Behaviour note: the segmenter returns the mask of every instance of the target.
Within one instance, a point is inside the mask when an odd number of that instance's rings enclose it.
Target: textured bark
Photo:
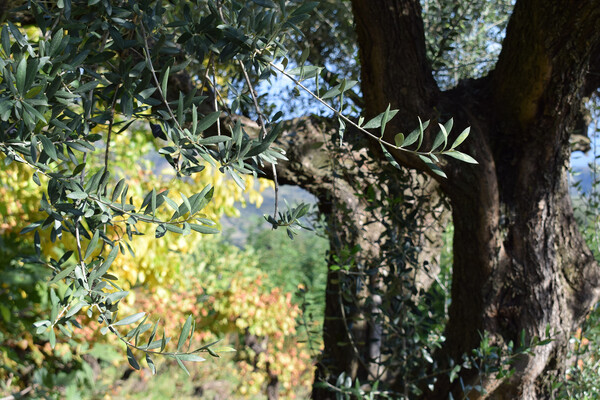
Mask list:
[[[437,122],[454,116],[456,133],[470,125],[472,133],[461,149],[479,160],[476,166],[442,159],[446,180],[436,176],[424,184],[434,200],[438,185],[450,200],[455,229],[452,298],[444,348],[436,356],[440,367],[479,346],[481,332],[487,332],[495,346],[518,341],[523,330],[527,339],[544,337],[548,326],[554,340],[547,345],[534,347],[531,354],[519,357],[513,377],[502,381],[464,369],[460,375],[464,384],[482,384],[484,392],[463,393],[442,374],[434,391],[424,393],[425,398],[446,399],[451,391],[457,398],[538,399],[550,397],[548,381],[563,370],[569,334],[583,320],[590,306],[599,299],[600,271],[575,224],[568,189],[569,140],[586,128],[582,104],[600,85],[600,32],[597,28],[600,9],[595,1],[564,1],[518,0],[508,28],[501,55],[494,71],[485,77],[460,83],[456,88],[442,93],[434,82],[426,57],[419,0],[353,0],[362,74],[361,81],[366,117],[373,117],[389,105],[400,110],[397,117],[389,124],[384,137],[392,143],[395,133],[413,130],[417,116]],[[332,266],[348,247],[360,246],[360,252],[353,257],[362,268],[381,255],[381,216],[373,214],[363,197],[356,197],[372,183],[353,167],[353,157],[383,158],[377,143],[366,144],[358,154],[349,145],[334,155],[327,145],[336,128],[332,122],[314,118],[291,120],[280,144],[286,149],[290,162],[279,165],[280,182],[302,186],[318,197],[320,210],[328,217]],[[372,378],[385,338],[374,320],[378,302],[376,290],[381,274],[390,272],[384,264],[367,284],[370,288],[340,287],[340,271],[328,272],[324,336],[325,348],[316,379],[332,382],[342,372],[361,381]],[[418,159],[395,152],[394,157],[405,166],[428,171]],[[381,377],[392,389],[402,390],[404,377],[391,374]],[[316,389],[312,397],[320,399],[335,398],[334,393]],[[350,290],[364,303],[347,301],[342,292]],[[335,169],[334,158],[348,168]],[[419,280],[425,288],[428,280],[422,273]],[[418,218],[433,219],[431,212]],[[347,132],[352,141],[357,133]],[[431,239],[435,242],[439,231]]]
[[[348,151],[348,143],[345,150],[335,149],[329,145],[331,136],[336,133],[336,127],[329,121],[314,117],[289,121],[278,144],[285,150],[290,162],[278,164],[278,179],[280,183],[296,185],[302,187],[317,197],[320,212],[327,217],[328,232],[330,244],[330,265],[340,264],[340,259],[352,257],[357,264],[364,266],[379,252],[377,240],[382,227],[371,223],[369,229],[362,229],[373,217],[366,209],[368,204],[356,195],[357,191],[353,162],[350,158],[357,155]],[[335,346],[326,346],[317,373],[318,380],[344,372],[352,376],[368,376],[369,365],[362,361],[370,358],[365,354],[370,349],[365,345],[370,329],[368,322],[364,317],[361,304],[352,304],[342,299],[343,291],[341,286],[340,271],[329,271],[326,292],[326,305],[324,327],[324,342],[335,343]],[[356,258],[348,253],[348,248],[360,245],[361,253]],[[361,288],[355,285],[344,290],[349,290],[360,296]],[[345,165],[342,176],[338,176],[343,171],[337,163]],[[370,182],[362,181],[360,185],[366,186]],[[266,167],[265,171],[269,176],[270,172]],[[317,389],[315,397],[319,396]],[[354,136],[351,131],[349,136]]]
[[[583,97],[597,87],[597,77],[590,73],[590,57],[600,42],[597,22],[600,18],[600,8],[595,1],[518,1],[508,27],[500,58],[493,73],[480,80],[465,82],[449,92],[438,92],[425,59],[419,1],[372,1],[354,0],[354,5],[362,67],[362,87],[369,116],[379,112],[389,103],[400,108],[406,118],[419,115],[423,118],[453,115],[459,128],[471,125],[471,134],[465,150],[480,162],[475,167],[449,162],[443,167],[449,178],[439,183],[451,200],[455,230],[452,302],[445,346],[438,356],[442,364],[450,357],[457,358],[479,345],[480,332],[489,331],[494,342],[500,344],[517,339],[523,329],[528,337],[543,336],[548,325],[555,338],[550,344],[534,348],[532,355],[522,357],[512,378],[503,381],[477,376],[474,371],[464,371],[465,384],[482,380],[488,398],[546,398],[547,381],[563,365],[568,336],[598,297],[599,269],[576,227],[568,191],[569,139],[576,125]],[[447,398],[449,389],[459,395],[459,388],[442,378],[432,398]],[[391,135],[403,129],[401,120],[387,132]],[[411,159],[397,158],[406,165],[415,166]]]
[[[381,273],[389,270],[388,266],[380,262],[382,250],[383,217],[377,209],[373,210],[367,198],[359,195],[380,182],[375,182],[377,176],[369,172],[373,165],[358,167],[357,159],[373,161],[360,134],[350,128],[346,133],[345,144],[340,148],[331,144],[331,138],[337,134],[337,121],[313,117],[289,120],[277,145],[284,149],[290,161],[278,164],[278,180],[280,184],[289,184],[302,187],[317,197],[320,211],[326,217],[330,246],[329,265],[351,265],[349,272],[333,269],[328,272],[324,329],[324,350],[316,372],[316,381],[334,381],[342,371],[349,377],[363,381],[376,379],[382,355],[382,327],[374,317],[383,298],[377,293],[385,289],[381,282]],[[427,261],[435,260],[439,253],[441,226],[447,212],[443,207],[438,206],[432,210],[422,209],[414,216],[430,225],[428,230],[411,232],[413,242],[422,246],[423,250],[414,266],[413,282],[419,289],[426,290],[433,281],[438,271],[435,261],[429,270],[417,267]],[[328,398],[333,394],[329,391],[315,388],[313,398]],[[402,186],[387,185],[386,190],[397,197]],[[428,187],[428,182],[421,182],[424,192],[435,191],[435,187]],[[364,277],[367,270],[378,270],[379,274]],[[263,171],[271,179],[271,169],[267,167]],[[358,278],[349,281],[347,273]],[[352,252],[353,248],[360,249],[358,253]]]

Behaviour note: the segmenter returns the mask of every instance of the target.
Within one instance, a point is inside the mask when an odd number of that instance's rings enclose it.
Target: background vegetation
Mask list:
[[[210,345],[210,362],[189,364],[169,358],[142,365],[139,372],[124,364],[126,358],[133,367],[142,354],[105,331],[97,313],[87,313],[87,305],[73,317],[72,326],[43,330],[33,324],[55,313],[57,299],[63,299],[70,288],[65,282],[48,283],[54,275],[39,257],[59,259],[70,249],[80,246],[72,236],[56,242],[52,230],[19,234],[25,227],[47,217],[39,203],[50,180],[3,153],[0,175],[0,332],[0,394],[5,395],[56,398],[265,398],[276,393],[283,398],[306,398],[310,395],[317,360],[321,350],[329,251],[327,233],[317,213],[301,222],[315,227],[315,232],[300,231],[290,240],[285,218],[275,231],[260,218],[245,229],[243,242],[192,234],[184,236],[169,232],[156,239],[155,226],[142,225],[126,244],[137,252],[124,251],[111,265],[121,289],[130,291],[120,304],[120,315],[130,315],[142,310],[153,310],[153,319],[161,318],[160,331],[177,335],[191,315],[196,317],[188,349]],[[263,191],[274,184],[242,173],[248,165],[233,167],[226,176],[207,163],[188,177],[183,177],[157,155],[165,143],[152,136],[145,124],[133,123],[108,140],[111,166],[117,177],[126,177],[139,210],[144,196],[169,189],[170,197],[188,199],[208,185],[215,190],[202,212],[203,221],[240,216],[240,208],[248,204],[260,206]],[[423,2],[426,11],[427,49],[441,87],[450,88],[463,79],[485,75],[497,55],[511,1],[474,2],[454,7],[443,2]],[[443,339],[451,295],[452,223],[446,224],[439,261],[428,261],[440,269],[427,291],[411,286],[389,294],[403,296],[402,319],[392,323],[399,327],[398,340],[403,342],[402,355],[393,354],[405,369],[423,374]],[[351,17],[347,7],[327,0],[315,14],[324,24],[308,30],[305,37],[290,33],[290,46],[321,42],[320,51],[301,52],[289,62],[303,64],[307,57],[330,68],[322,74],[329,83],[357,77]],[[596,308],[572,337],[568,373],[551,383],[556,398],[592,399],[600,396],[596,383],[600,378],[600,309]],[[574,193],[579,222],[598,260],[600,191],[596,164],[591,164],[591,189]],[[213,89],[221,88],[226,99],[236,101],[241,112],[256,119],[261,114],[244,88],[246,81],[230,59],[220,65],[222,76],[213,77]],[[512,356],[482,340],[482,347],[465,356],[462,367],[483,369],[489,374],[511,374]],[[341,378],[333,389],[340,396],[394,396],[371,385]],[[371,207],[390,214],[401,199],[380,199],[373,191],[359,194],[369,198]],[[338,88],[337,107],[351,111],[357,105],[359,90],[354,89],[343,104]],[[33,41],[43,40],[43,32],[34,24],[15,27]],[[414,380],[406,384],[406,397],[417,395],[425,378],[415,373]],[[74,159],[99,171],[104,161],[101,156]],[[277,107],[265,96],[259,99],[266,114],[274,115]],[[334,259],[328,267],[348,271],[347,260]],[[342,46],[328,37],[331,28],[343,35]],[[104,134],[107,124],[97,124],[86,135]],[[409,256],[386,250],[386,258],[398,257],[404,264]],[[210,75],[209,62],[205,70],[195,65],[196,72]],[[126,101],[121,100],[119,113],[127,115]],[[528,351],[528,345],[521,343],[513,353]],[[254,1],[254,10],[271,3]],[[443,372],[455,376],[460,366]],[[378,190],[390,183],[381,177]],[[109,226],[108,233],[126,236]],[[305,105],[293,103],[286,112]],[[290,92],[283,95],[302,102]],[[18,41],[13,33],[9,47]],[[473,19],[464,17],[475,13],[480,17]],[[152,377],[152,364],[159,374]],[[419,301],[412,301],[417,294],[423,295]],[[413,270],[399,272],[412,276]],[[181,10],[171,9],[176,17]],[[574,188],[588,187],[584,182]],[[89,255],[101,256],[101,250]]]

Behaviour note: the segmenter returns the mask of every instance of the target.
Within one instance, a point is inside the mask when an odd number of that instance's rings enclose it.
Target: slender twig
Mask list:
[[[103,318],[103,322],[107,325],[108,329],[113,333],[127,346],[137,350],[142,351],[147,354],[160,355],[170,357],[175,357],[179,355],[188,354],[193,354],[201,352],[206,352],[207,347],[203,347],[194,351],[190,352],[168,352],[156,351],[145,348],[141,346],[138,346],[132,343],[124,337],[123,337],[115,326],[108,322],[107,318]],[[101,315],[103,314],[102,310],[96,302],[93,306],[97,308]]]
[[[213,60],[214,54],[211,50],[209,57],[207,64],[207,65],[203,78],[201,82],[200,90],[200,94],[201,96],[204,92],[204,88],[208,79],[210,68],[212,64],[213,66]]]
[[[165,92],[163,93],[161,85],[156,74],[156,72],[151,59],[151,53],[149,49],[146,33],[144,26],[144,22],[141,20],[140,25],[144,42],[144,48],[146,55],[146,59],[148,63],[155,83],[162,100],[166,107],[169,114],[175,123],[178,129],[183,133],[183,129],[174,114],[167,100]]]
[[[221,1],[219,0],[217,0],[217,9],[220,17],[223,22],[226,22],[223,14]]]
[[[76,244],[78,255],[79,262],[77,268],[81,268],[82,272],[81,274],[82,276],[84,287],[89,290],[85,268],[84,259],[82,255],[82,248],[81,243],[80,232],[79,228],[81,217],[77,217],[75,224],[75,232]]]
[[[256,94],[254,90],[248,74],[242,60],[237,60],[242,70],[245,79],[249,87],[249,89],[256,111],[257,112],[263,139],[267,136],[265,120],[264,115],[260,107]],[[272,164],[272,169],[274,185],[274,190],[275,194],[273,218],[277,220],[279,190],[279,186],[277,176],[277,172],[275,164]]]
[[[226,103],[224,97],[221,93],[216,85],[216,81],[214,83],[209,80],[211,84],[211,85],[215,91],[217,99],[221,102],[221,106],[230,117],[235,117],[233,113]],[[218,102],[217,101],[213,102],[218,106]]]
[[[58,24],[60,22],[61,18],[56,18],[53,23],[51,27],[46,32],[44,36],[44,39],[47,40],[49,39],[52,34],[52,33]]]
[[[263,134],[263,139],[267,134],[265,126],[265,118],[259,105],[257,97],[244,64],[241,60],[237,60],[240,66],[243,73],[245,79],[249,87],[249,89],[261,126],[261,130]]]
[[[212,82],[213,88],[215,89],[214,104],[214,108],[216,112],[218,109],[218,104],[217,89],[216,72],[214,63],[214,59],[211,57],[212,58],[208,61],[211,62],[211,63],[213,79]],[[221,137],[221,131],[220,118],[217,118],[216,124],[217,128],[217,135]],[[212,57],[212,52],[211,55]]]
[[[101,44],[98,53],[102,53],[104,51],[107,41],[109,33],[109,32],[107,29],[102,36],[101,41],[100,40]]]
[[[377,136],[363,128],[347,117],[341,112],[330,105],[304,85],[297,79],[272,62],[268,64],[275,70],[290,80],[331,111],[338,117],[364,134],[370,137],[385,146],[396,150],[412,154],[422,155],[439,154],[444,154],[441,152],[426,152],[411,150],[398,146],[392,144],[382,139],[382,137]]]
[[[111,104],[110,115],[109,125],[108,130],[106,146],[104,158],[104,166],[105,172],[108,171],[109,153],[111,139],[114,120],[114,114],[117,96],[119,85],[115,89],[115,90]]]

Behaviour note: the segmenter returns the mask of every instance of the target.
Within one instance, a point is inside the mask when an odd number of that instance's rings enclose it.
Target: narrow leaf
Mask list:
[[[191,213],[192,208],[189,201],[187,197],[181,193],[180,192],[180,196],[182,199],[182,206],[183,206],[188,210],[185,212],[189,212]],[[180,213],[180,215],[184,215],[186,213],[181,211],[183,211],[181,206],[179,207]]]
[[[140,370],[140,367],[132,352],[130,347],[128,345],[127,347],[127,358],[129,363],[132,368],[136,370]]]
[[[55,283],[61,280],[67,276],[75,270],[76,266],[77,265],[73,265],[64,269],[52,278],[48,283],[51,284]]]
[[[53,328],[52,327],[49,331],[48,336],[49,342],[51,346],[52,349],[54,349],[56,344],[56,338],[55,333]]]
[[[454,149],[462,143],[469,135],[470,131],[470,127],[467,127],[456,139],[451,147],[451,149]]]
[[[17,91],[23,96],[25,96],[25,92],[24,94],[25,89],[26,71],[27,65],[26,58],[23,56],[17,67],[16,76],[16,81]]]
[[[166,96],[167,94],[167,85],[170,72],[170,67],[167,67],[167,68],[163,77],[162,83],[161,87],[163,96]]]
[[[340,94],[341,93],[338,87],[335,87],[329,90],[321,96],[320,96],[322,100],[329,99],[327,98],[332,98]]]
[[[99,235],[100,231],[98,228],[94,233],[92,238],[86,249],[84,259],[88,259],[96,249],[98,245],[99,241]]]
[[[186,341],[188,336],[189,336],[193,318],[192,318],[191,314],[187,319],[183,326],[178,342],[177,347],[177,352],[181,351],[182,348]]]
[[[115,187],[115,188],[112,194],[111,201],[114,202],[115,202],[120,195],[123,188],[125,184],[125,180],[124,178],[120,180],[119,181]]]
[[[447,123],[443,125],[447,134],[449,134],[451,132],[453,125],[453,118],[451,118],[446,122]]]
[[[419,116],[418,118],[419,124],[419,133],[417,149],[415,150],[419,150],[422,144],[423,139],[424,135],[424,131],[427,127],[429,123],[429,121],[427,121],[424,123],[423,124]]]
[[[445,136],[443,132],[440,129],[440,131],[436,137],[432,147],[431,150],[432,152],[436,150],[444,141],[445,140]]]
[[[202,362],[206,360],[206,359],[198,355],[194,354],[180,354],[176,356],[183,361],[198,362]]]
[[[178,356],[175,356],[175,358],[180,368],[184,371],[185,371],[188,376],[190,376],[190,374],[188,370],[185,366],[181,360]]]
[[[220,232],[219,230],[215,228],[197,224],[190,224],[191,229],[197,232],[205,234],[215,234]]]
[[[383,138],[383,137],[385,130],[386,125],[390,118],[389,119],[390,108],[390,104],[388,104],[388,106],[386,109],[382,118],[381,125],[381,133],[380,137]]]
[[[195,104],[192,107],[192,134],[195,135],[196,135],[198,121],[198,117],[197,108]]]
[[[112,325],[116,326],[125,325],[131,324],[139,320],[145,316],[146,314],[145,312],[141,312],[129,316],[122,319],[112,324]]]
[[[163,335],[161,341],[160,352],[163,352],[167,344],[170,339],[165,337],[165,330],[163,327]]]
[[[99,82],[100,81],[90,81],[92,82],[88,82],[82,85],[73,92],[77,93],[83,93],[91,90],[98,86]]]
[[[49,157],[56,161],[58,161],[57,152],[54,144],[44,135],[40,135],[36,137],[40,140],[40,141],[42,145],[43,149]]]
[[[446,152],[442,154],[450,156],[461,161],[473,164],[478,164],[478,162],[472,157],[464,153],[454,150]]]
[[[198,131],[200,132],[204,131],[214,124],[218,119],[220,117],[221,111],[216,111],[218,112],[213,112],[209,114],[200,120],[195,127],[194,131]]]
[[[151,369],[152,375],[155,375],[156,373],[156,369],[155,365],[150,356],[149,353],[146,353],[146,361],[147,363],[149,368]]]
[[[67,195],[68,198],[76,200],[86,199],[88,196],[89,195],[85,192],[81,191],[75,191],[68,194]]]
[[[149,335],[148,343],[148,347],[152,343],[155,337],[157,329],[159,325],[160,319],[155,323],[155,324],[150,336]]]
[[[387,111],[387,120],[386,122],[394,118],[395,115],[397,114],[398,110],[386,110],[386,112],[380,114],[369,121],[362,127],[365,129],[375,129],[381,127],[383,118]]]
[[[389,152],[384,146],[384,145],[380,143],[382,150],[386,158],[391,165],[398,169],[402,169],[401,168],[400,166]]]

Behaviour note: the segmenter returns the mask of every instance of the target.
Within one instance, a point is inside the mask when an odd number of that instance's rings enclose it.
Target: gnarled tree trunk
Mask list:
[[[527,340],[550,333],[554,340],[518,357],[512,377],[500,380],[469,370],[461,371],[462,386],[481,385],[482,390],[463,393],[460,385],[441,372],[434,391],[425,390],[424,398],[446,399],[451,391],[456,398],[537,399],[550,397],[548,381],[564,370],[568,338],[573,328],[582,322],[589,307],[599,299],[600,270],[577,228],[568,191],[569,140],[580,126],[582,103],[600,85],[600,7],[595,0],[517,0],[508,28],[498,63],[488,76],[460,83],[456,88],[442,92],[435,83],[425,53],[425,41],[419,0],[352,0],[360,53],[362,89],[366,117],[373,117],[389,105],[400,110],[396,118],[389,123],[384,139],[392,143],[395,133],[413,130],[417,116],[438,123],[454,117],[456,133],[470,125],[472,133],[461,149],[479,161],[477,166],[442,159],[446,179],[433,175],[425,185],[433,195],[438,185],[450,201],[455,229],[451,303],[444,346],[437,354],[437,366],[442,367],[479,346],[483,331],[496,346],[519,342],[522,332]],[[376,174],[361,174],[361,166],[337,171],[325,146],[314,146],[322,140],[323,120],[292,121],[284,138],[290,162],[280,167],[283,182],[301,186],[318,196],[321,211],[328,216],[332,266],[351,248],[359,249],[353,268],[367,270],[374,259],[381,263],[384,245],[378,237],[386,228],[384,216],[375,213],[364,196]],[[359,380],[378,378],[399,392],[406,387],[405,377],[398,374],[377,375],[376,368],[385,339],[376,323],[377,293],[388,289],[381,286],[381,277],[394,273],[391,265],[382,264],[377,273],[353,286],[340,286],[340,271],[329,271],[324,339],[325,347],[316,378],[334,383],[340,372]],[[339,163],[359,156],[372,161],[371,168],[385,168],[385,162],[376,142],[369,152],[344,148]],[[403,166],[429,172],[420,159],[391,152]],[[331,391],[315,389],[312,397],[320,399],[336,398]],[[399,180],[405,173],[386,170],[386,174],[397,174]],[[349,294],[356,296],[353,302],[345,298]]]
[[[486,77],[462,83],[452,90],[442,92],[436,85],[426,59],[423,29],[419,0],[352,0],[359,43],[365,113],[370,118],[390,105],[400,110],[398,116],[388,124],[385,138],[392,143],[395,133],[411,130],[417,117],[439,121],[454,117],[457,128],[471,127],[471,135],[462,149],[479,161],[478,166],[444,160],[443,169],[449,179],[434,178],[450,200],[455,228],[452,300],[444,347],[437,355],[439,365],[444,365],[479,346],[482,331],[487,332],[495,344],[502,345],[512,341],[518,342],[522,331],[527,338],[544,337],[548,329],[554,340],[517,359],[515,375],[505,380],[497,380],[492,376],[479,376],[476,371],[462,370],[463,385],[482,383],[483,392],[462,393],[457,381],[452,384],[442,374],[434,391],[425,393],[424,397],[446,399],[449,392],[462,396],[507,399],[535,399],[548,397],[548,380],[564,367],[568,338],[572,329],[583,320],[588,309],[598,298],[600,270],[577,228],[568,191],[569,140],[580,117],[582,100],[598,87],[599,77],[588,72],[598,68],[600,41],[600,8],[595,0],[565,1],[518,0],[510,20],[500,57],[495,70]],[[365,226],[367,210],[360,200],[349,200],[357,183],[340,176],[337,199],[325,178],[317,175],[324,185],[313,193],[328,193],[320,197],[322,210],[329,214],[331,229],[341,229],[331,239],[364,246],[359,257],[367,263],[370,256],[378,251],[376,238],[381,228]],[[345,303],[338,290],[336,275],[330,272],[329,277],[325,329],[325,356],[320,365],[334,377],[343,371],[353,377],[361,376],[359,354],[380,339],[376,330],[364,330],[362,345],[353,344],[353,350],[340,346],[345,330],[361,328],[340,320]],[[403,166],[428,170],[418,159],[395,153],[395,157]],[[357,209],[356,218],[349,227],[347,221],[335,221],[343,207]],[[403,377],[390,375],[385,378],[392,387],[401,388]],[[315,390],[314,398],[334,398],[332,393]],[[307,173],[295,168],[295,181]],[[323,207],[328,201],[337,207]]]
[[[532,355],[521,357],[512,378],[502,381],[476,376],[475,371],[465,371],[463,383],[484,382],[485,395],[491,398],[544,398],[548,389],[546,380],[564,365],[568,335],[598,297],[600,271],[577,228],[568,192],[569,138],[573,131],[585,92],[596,89],[587,75],[592,54],[598,50],[600,41],[600,8],[595,1],[552,1],[518,0],[510,20],[500,57],[495,69],[489,76],[462,84],[449,92],[439,92],[427,67],[419,2],[386,0],[374,1],[353,0],[361,55],[362,85],[368,114],[373,115],[390,103],[402,112],[436,119],[432,111],[453,116],[461,127],[472,126],[465,150],[479,161],[479,165],[471,166],[450,162],[443,167],[449,178],[438,182],[451,201],[455,230],[452,299],[445,346],[439,357],[441,364],[448,357],[458,358],[479,345],[480,333],[486,331],[496,343],[518,342],[519,333],[524,330],[527,338],[543,337],[548,326],[555,340],[546,345],[533,348]],[[460,392],[459,387],[442,378],[432,398],[447,398],[448,391]],[[404,128],[405,120],[388,129],[390,136]],[[416,164],[398,157],[406,165]]]

